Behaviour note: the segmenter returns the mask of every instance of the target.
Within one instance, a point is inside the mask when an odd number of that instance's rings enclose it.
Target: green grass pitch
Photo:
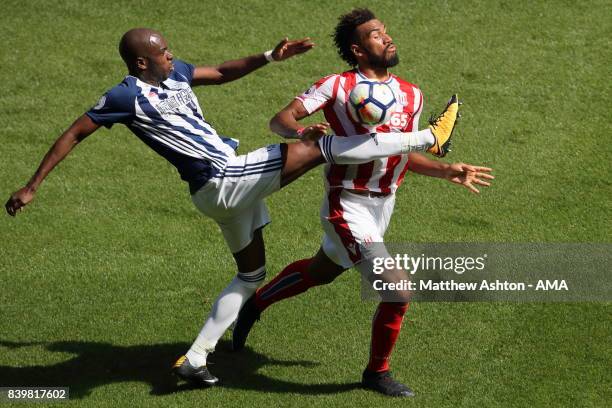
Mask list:
[[[272,307],[252,333],[245,353],[230,354],[226,336],[213,356],[211,370],[223,379],[222,386],[207,390],[175,389],[168,368],[194,339],[213,300],[234,274],[234,263],[214,223],[199,215],[173,168],[120,125],[109,131],[104,129],[87,139],[45,180],[34,202],[16,219],[0,216],[0,384],[70,386],[72,399],[65,406],[247,406],[602,407],[611,404],[610,304],[417,303],[411,306],[391,364],[398,378],[414,388],[418,397],[408,401],[387,399],[356,387],[367,358],[373,303],[360,301],[358,273],[348,272],[333,284]],[[479,197],[443,181],[410,175],[398,194],[396,210],[386,239],[393,242],[611,242],[610,63],[612,30],[609,1],[511,1],[425,2],[381,1],[368,4],[386,24],[399,49],[401,63],[393,72],[420,86],[426,98],[424,117],[438,110],[453,91],[466,100],[453,151],[447,159],[495,167],[496,182]],[[349,1],[177,1],[173,2],[25,1],[4,0],[0,20],[2,87],[0,94],[0,192],[3,200],[27,181],[56,136],[126,74],[116,48],[121,34],[133,26],[152,26],[164,32],[176,57],[203,65],[267,50],[286,35],[295,38],[311,36],[318,45],[311,53],[278,65],[270,65],[235,83],[195,90],[209,121],[222,133],[241,139],[241,153],[280,140],[267,129],[268,118],[322,75],[345,70],[328,37],[338,16],[356,4]],[[274,222],[266,230],[269,278],[292,260],[314,255],[322,234],[317,214],[323,191],[320,170],[315,170],[268,200]]]

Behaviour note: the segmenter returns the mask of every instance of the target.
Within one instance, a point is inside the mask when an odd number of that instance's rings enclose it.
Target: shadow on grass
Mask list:
[[[74,357],[66,361],[46,366],[28,366],[24,367],[0,366],[0,386],[69,386],[71,399],[81,399],[89,395],[96,387],[119,382],[144,382],[151,386],[150,395],[165,395],[195,389],[183,383],[177,384],[176,378],[170,374],[170,369],[175,360],[189,348],[188,343],[175,343],[151,345],[120,346],[104,343],[74,341],[56,342],[16,342],[0,341],[0,348],[11,349],[33,346],[41,346],[51,352],[74,353]],[[253,390],[269,393],[292,393],[314,395],[335,394],[359,388],[359,383],[304,384],[277,379],[258,373],[259,369],[266,366],[295,366],[304,368],[315,367],[317,363],[306,361],[284,361],[271,359],[247,347],[239,353],[231,353],[228,341],[218,343],[217,351],[211,356],[209,365],[211,372],[220,378],[219,386],[232,389]]]

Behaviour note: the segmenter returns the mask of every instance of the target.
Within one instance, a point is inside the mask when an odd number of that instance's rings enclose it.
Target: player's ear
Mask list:
[[[350,48],[352,53],[357,57],[360,57],[364,55],[363,51],[359,45],[357,44],[352,44]]]
[[[136,60],[136,67],[140,70],[146,70],[148,67],[148,62],[146,58],[142,57],[137,57]]]

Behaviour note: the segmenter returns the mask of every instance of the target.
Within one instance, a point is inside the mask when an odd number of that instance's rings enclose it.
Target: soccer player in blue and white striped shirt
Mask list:
[[[450,137],[457,113],[447,109],[437,127],[414,133],[370,134],[347,137],[325,135],[330,124],[318,123],[299,130],[297,143],[271,145],[244,155],[235,155],[237,141],[219,136],[215,129],[206,121],[192,86],[222,84],[239,78],[273,61],[281,61],[309,50],[314,46],[308,38],[295,41],[283,40],[273,50],[213,66],[196,66],[174,59],[163,36],[152,29],[137,28],[126,32],[120,41],[119,50],[129,72],[122,82],[104,94],[95,106],[76,120],[55,142],[26,186],[13,193],[5,205],[7,212],[13,216],[23,207],[32,201],[39,186],[52,169],[69,154],[75,146],[102,126],[110,128],[114,123],[122,123],[146,144],[176,167],[182,179],[188,183],[193,202],[200,211],[217,222],[237,263],[238,274],[216,300],[211,312],[190,350],[175,363],[175,373],[189,381],[201,385],[214,385],[218,380],[206,369],[206,358],[222,335],[236,318],[241,307],[265,279],[265,255],[261,230],[270,220],[263,198],[295,180],[307,171],[323,163],[354,164],[417,150],[423,151],[435,146],[442,149]]]

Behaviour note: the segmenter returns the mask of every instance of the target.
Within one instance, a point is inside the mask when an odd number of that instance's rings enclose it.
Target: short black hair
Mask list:
[[[333,36],[337,51],[341,58],[353,67],[359,65],[351,49],[351,45],[357,43],[358,40],[355,36],[356,27],[360,25],[376,18],[373,12],[366,8],[356,8],[350,12],[339,17]]]

